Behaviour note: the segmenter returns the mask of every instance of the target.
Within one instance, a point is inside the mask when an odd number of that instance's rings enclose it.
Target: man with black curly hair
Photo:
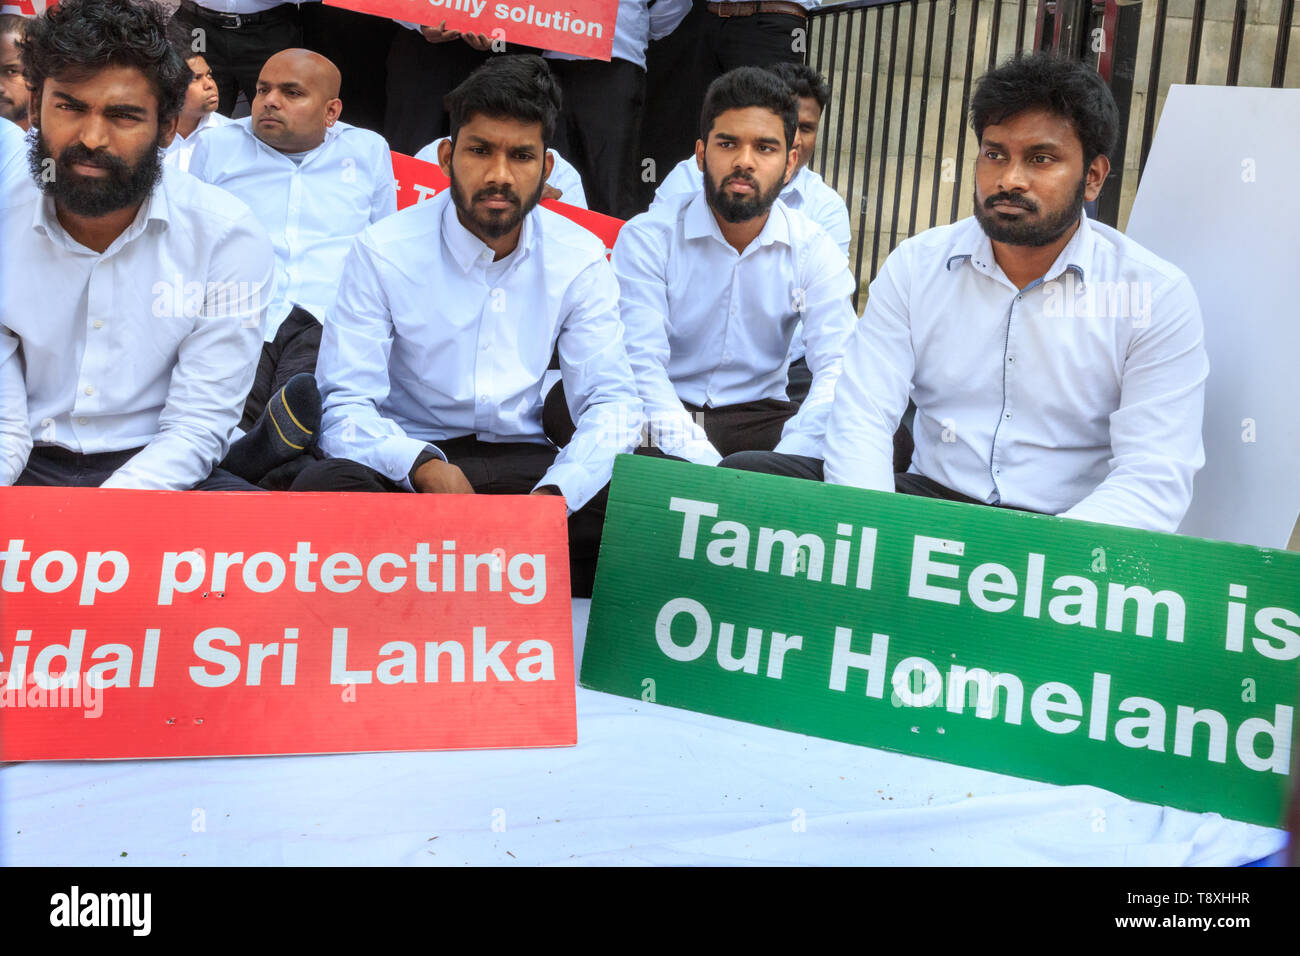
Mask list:
[[[161,148],[174,135],[190,72],[166,39],[164,12],[154,3],[123,0],[67,0],[31,22],[23,51],[24,74],[32,92],[31,181],[6,190],[0,217],[4,274],[21,277],[0,300],[0,485],[74,485],[128,488],[235,490],[252,486],[214,466],[223,456],[255,369],[270,290],[273,257],[270,241],[247,207],[224,192],[161,164]]]

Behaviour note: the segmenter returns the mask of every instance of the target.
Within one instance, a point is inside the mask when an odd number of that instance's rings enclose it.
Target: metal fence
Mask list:
[[[1300,37],[1292,0],[849,0],[811,11],[806,57],[830,82],[833,98],[823,118],[813,168],[846,198],[854,233],[849,260],[859,281],[859,296],[895,246],[910,235],[970,215],[972,162],[976,145],[967,118],[972,81],[997,63],[1023,50],[1057,49],[1091,64],[1109,82],[1120,107],[1124,127],[1096,213],[1099,219],[1124,228],[1164,98],[1171,83],[1300,86]]]

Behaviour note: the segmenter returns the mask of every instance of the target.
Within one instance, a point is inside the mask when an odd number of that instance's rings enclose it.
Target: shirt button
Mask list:
[[[1012,413],[1008,412],[1004,415],[1004,420],[1010,420],[1012,417]]]
[[[489,395],[484,394],[479,397],[480,402],[486,404],[489,400]]]
[[[1012,363],[1012,365],[1015,361],[1015,357],[1012,355],[1007,357],[1007,359],[1008,363]]]
[[[96,329],[101,329],[104,324],[102,320],[95,320],[93,323],[93,327]]]
[[[85,395],[90,396],[94,395],[94,390],[93,386],[87,385],[84,390]]]
[[[88,419],[84,417],[78,417],[77,421],[79,425],[84,425],[88,424]]]
[[[1001,471],[1000,468],[995,468],[994,471],[994,475],[1000,475]]]

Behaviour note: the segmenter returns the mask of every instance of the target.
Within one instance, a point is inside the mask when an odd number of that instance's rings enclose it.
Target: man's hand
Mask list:
[[[427,462],[418,469],[412,478],[412,484],[416,491],[422,493],[447,494],[475,494],[474,490],[460,469],[451,463],[435,459]]]
[[[560,200],[563,194],[562,191],[549,184],[544,185],[541,198],[544,200]]]
[[[489,51],[492,45],[492,38],[485,34],[466,33],[462,35],[466,43],[474,49],[480,51]]]
[[[420,32],[429,43],[445,43],[462,37],[460,31],[446,29],[446,22],[445,20],[437,27],[425,25],[420,27]]]

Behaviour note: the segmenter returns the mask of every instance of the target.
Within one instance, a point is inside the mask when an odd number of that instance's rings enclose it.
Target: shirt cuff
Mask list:
[[[420,454],[426,450],[431,451],[441,460],[446,461],[445,455],[435,446],[424,441],[403,436],[393,436],[381,442],[377,450],[377,462],[360,462],[379,471],[406,490],[415,491],[410,482],[410,472]]]
[[[578,463],[563,463],[550,468],[536,484],[533,489],[550,485],[558,487],[563,495],[570,515],[584,507],[604,485],[595,485],[594,477],[588,469]],[[604,483],[608,483],[611,476],[607,475]]]

